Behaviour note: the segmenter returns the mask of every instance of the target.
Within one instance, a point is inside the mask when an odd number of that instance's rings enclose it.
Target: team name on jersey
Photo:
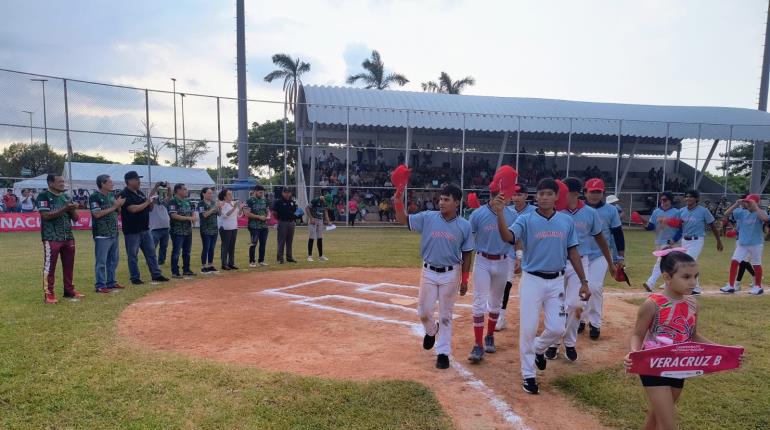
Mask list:
[[[456,238],[452,233],[445,231],[434,231],[432,232],[431,233],[431,237],[436,238],[441,238],[446,239],[452,241],[456,240]]]
[[[539,231],[535,233],[535,237],[539,239],[550,238],[557,238],[562,239],[566,237],[566,236],[565,232],[561,231]]]

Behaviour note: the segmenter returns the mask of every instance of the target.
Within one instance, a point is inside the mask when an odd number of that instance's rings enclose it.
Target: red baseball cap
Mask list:
[[[586,181],[585,187],[588,192],[595,191],[605,191],[605,185],[603,180],[598,178],[593,178]]]
[[[749,194],[746,198],[746,200],[751,200],[755,202],[756,203],[760,203],[760,196],[756,194]]]

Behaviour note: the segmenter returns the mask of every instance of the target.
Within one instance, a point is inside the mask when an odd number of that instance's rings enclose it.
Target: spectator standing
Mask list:
[[[115,277],[119,259],[119,237],[117,220],[120,209],[125,202],[125,198],[121,197],[115,198],[113,192],[113,181],[109,175],[103,174],[96,177],[96,184],[98,191],[90,195],[89,202],[92,218],[92,234],[94,241],[95,263],[95,288],[97,293],[109,293],[115,289],[123,289],[124,287],[117,283]]]
[[[265,198],[265,188],[261,185],[255,185],[254,194],[246,203],[244,209],[244,213],[248,220],[248,228],[250,233],[251,243],[249,249],[249,266],[252,267],[269,265],[265,261],[265,251],[269,230],[267,225],[267,221],[269,217],[269,211],[267,201]],[[258,259],[254,256],[258,245]]]
[[[293,258],[292,246],[296,223],[295,222],[296,218],[297,206],[292,197],[292,191],[288,188],[283,188],[281,198],[275,202],[272,210],[276,214],[278,221],[278,227],[277,242],[278,246],[277,253],[277,261],[280,265],[284,263],[284,252],[285,250],[286,261],[292,263],[297,263]]]
[[[170,196],[168,196],[168,189],[163,195],[159,194],[158,200],[157,204],[153,204],[150,209],[149,216],[149,225],[154,247],[157,251],[157,258],[159,267],[165,263],[170,235],[169,236],[170,220],[167,207]]]
[[[157,193],[160,183],[156,183],[149,193],[148,199],[140,189],[140,177],[136,171],[129,171],[123,176],[126,186],[119,195],[126,200],[121,209],[121,218],[131,282],[135,285],[143,284],[138,266],[138,253],[141,248],[153,281],[166,283],[169,279],[163,276],[157,261],[155,251],[153,239],[149,229],[149,213],[153,205],[153,200],[157,198]]]
[[[217,215],[219,208],[213,199],[214,189],[210,187],[204,187],[200,192],[201,199],[197,207],[197,211],[199,215],[199,231],[202,243],[201,258],[202,273],[211,273],[219,271],[213,266],[214,253],[217,240],[218,230],[218,224]]]
[[[354,226],[356,219],[358,215],[358,203],[355,196],[348,201],[348,222],[350,226]]]
[[[380,202],[378,207],[380,220],[382,223],[384,217],[386,222],[390,222],[390,206],[389,208],[388,200],[383,198]]]
[[[221,239],[221,265],[222,270],[239,270],[235,263],[235,247],[238,229],[237,220],[242,213],[243,206],[233,199],[233,194],[231,190],[225,188],[219,192],[217,206],[219,209],[219,231]]]
[[[44,294],[44,302],[48,304],[58,303],[54,292],[56,263],[61,255],[63,273],[64,293],[64,298],[79,299],[85,296],[74,289],[73,277],[75,254],[75,243],[70,221],[77,219],[77,204],[71,201],[65,193],[65,179],[60,175],[49,174],[47,178],[48,190],[39,194],[37,201],[38,211],[41,217],[41,234],[44,250],[44,262],[43,271],[45,287]]]
[[[14,212],[18,212],[17,204],[18,200],[17,196],[13,192],[13,190],[9,188],[6,193],[3,197],[3,203],[5,207],[6,212],[10,213]]]
[[[185,184],[179,183],[174,185],[174,196],[169,202],[168,207],[168,211],[170,218],[170,233],[172,245],[171,262],[172,277],[179,279],[183,276],[195,276],[196,274],[190,270],[190,263],[192,239],[192,226],[197,214],[193,210],[192,206],[188,198],[188,191]],[[181,274],[178,266],[180,253],[182,257],[183,265]]]
[[[34,196],[32,195],[31,190],[27,189],[22,189],[22,196],[20,204],[20,208],[22,213],[29,213],[34,212],[35,208]]]
[[[307,261],[312,263],[313,259],[312,254],[314,240],[317,240],[317,245],[319,257],[319,261],[326,261],[329,259],[323,255],[323,233],[326,225],[330,224],[326,207],[326,198],[327,190],[322,190],[320,197],[312,199],[306,209],[308,216],[308,230],[309,235],[308,244],[308,254]]]

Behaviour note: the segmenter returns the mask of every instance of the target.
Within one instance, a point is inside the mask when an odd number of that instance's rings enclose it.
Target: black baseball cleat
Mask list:
[[[484,348],[479,345],[474,345],[473,349],[469,355],[468,359],[470,362],[475,364],[480,362],[483,359],[484,355]]]
[[[566,356],[568,360],[573,362],[577,360],[578,356],[577,352],[575,347],[569,347],[565,346],[565,356]]]
[[[196,276],[198,275],[194,272],[190,271],[184,271],[183,274],[185,276]]]
[[[141,285],[145,283],[140,279],[131,279],[131,283],[134,285]]]
[[[595,340],[599,339],[600,335],[600,328],[594,326],[589,323],[589,333],[590,339]]]
[[[538,369],[542,371],[546,369],[547,363],[544,354],[536,354],[535,360],[535,364]]]
[[[157,282],[167,282],[171,281],[166,277],[162,275],[152,278],[152,281]]]
[[[436,368],[441,369],[448,369],[450,366],[449,359],[447,355],[445,354],[437,354]]]
[[[539,388],[538,384],[537,383],[536,378],[527,378],[523,380],[522,386],[523,390],[529,394],[538,394]]]
[[[435,334],[431,336],[426,333],[423,340],[423,349],[428,350],[432,349],[435,343],[436,336],[438,332],[439,328],[439,323],[436,323],[436,332]]]
[[[549,360],[553,360],[557,359],[557,357],[558,347],[548,347],[544,354],[545,358]]]
[[[177,273],[178,274],[172,274],[172,278],[175,279],[182,279],[183,277],[183,276]]]
[[[496,351],[496,347],[494,341],[494,337],[491,335],[489,335],[484,337],[484,352],[489,353],[495,353]]]
[[[581,321],[577,330],[577,333],[580,334],[584,332],[585,328],[585,322]]]

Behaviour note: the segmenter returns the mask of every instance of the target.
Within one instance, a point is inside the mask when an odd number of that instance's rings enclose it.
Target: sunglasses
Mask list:
[[[660,198],[661,203],[662,202],[666,202],[670,200],[666,198],[665,198]]]

